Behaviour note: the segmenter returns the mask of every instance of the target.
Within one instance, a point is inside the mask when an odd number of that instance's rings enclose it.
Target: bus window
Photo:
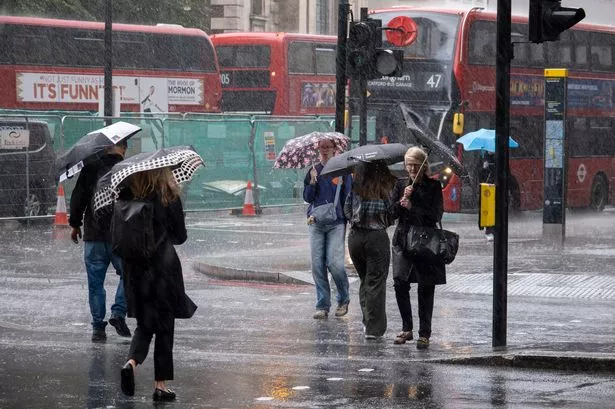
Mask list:
[[[71,30],[70,36],[72,39],[70,43],[74,52],[74,63],[79,67],[99,67],[104,65],[104,31]]]
[[[526,24],[513,24],[511,29],[512,31],[512,38],[514,43],[513,45],[514,57],[511,62],[511,65],[515,66],[524,67],[528,66],[528,53],[527,44],[523,41],[515,42],[517,38],[527,38],[527,33],[528,29]]]
[[[528,62],[530,66],[535,67],[543,67],[545,62],[544,53],[544,49],[543,44],[539,44],[529,43],[528,46],[529,54],[529,58]]]
[[[588,44],[589,36],[587,32],[581,31],[574,31],[573,34],[574,48],[575,64],[575,68],[582,69],[589,69],[588,48]]]
[[[546,42],[547,50],[547,65],[554,67],[570,67],[572,63],[572,57],[573,43],[571,31],[565,31],[560,34],[560,41],[550,42]]]
[[[316,62],[316,74],[330,74],[335,75],[336,71],[336,47],[329,44],[316,44],[315,52]]]
[[[611,35],[603,33],[590,33],[590,43],[591,67],[592,71],[613,71],[614,69],[612,55],[612,47],[615,37]]]
[[[315,68],[313,50],[313,44],[305,42],[292,42],[289,46],[288,50],[289,68],[288,66],[289,73],[314,74],[315,72]]]
[[[220,67],[227,68],[269,68],[271,51],[270,46],[264,46],[248,45],[246,46],[220,46],[216,47]]]
[[[591,144],[594,148],[592,154],[597,156],[602,155],[607,155],[611,156],[615,154],[615,142],[612,137],[612,119],[607,117],[597,117],[593,118],[589,118],[589,130],[591,134]]]
[[[494,22],[486,21],[475,21],[471,28],[470,39],[470,64],[480,64],[495,65],[496,56],[495,43],[494,41],[496,24]]]
[[[214,51],[212,45],[208,42],[206,38],[198,37],[182,37],[183,45],[183,51],[182,56],[184,69],[189,71],[206,72],[215,72],[216,70]]]
[[[586,150],[585,146],[587,143],[588,127],[586,118],[577,117],[571,119],[569,123],[569,131],[567,137],[568,141],[568,145],[569,155],[572,157],[579,156],[583,156]]]
[[[49,35],[48,30],[35,27],[21,26],[14,26],[13,38],[14,62],[17,64],[45,65],[57,65],[56,57],[52,51],[51,36]]]

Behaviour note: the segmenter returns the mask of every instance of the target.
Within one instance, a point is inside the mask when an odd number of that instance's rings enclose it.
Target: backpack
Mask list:
[[[156,241],[154,235],[154,212],[153,203],[147,201],[133,200],[123,200],[119,199],[114,204],[113,214],[111,218],[111,238],[112,252],[121,258],[127,260],[142,260],[151,258],[154,254],[156,250]]]

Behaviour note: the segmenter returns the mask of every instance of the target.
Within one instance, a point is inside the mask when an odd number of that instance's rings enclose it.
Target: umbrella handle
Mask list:
[[[69,179],[73,178],[74,175],[70,175],[69,177],[69,165],[67,165],[66,168],[66,178]]]
[[[426,156],[424,160],[421,165],[417,174],[421,174],[420,173],[422,170],[427,161],[429,153],[428,151]],[[416,181],[416,179],[415,178],[410,186],[412,189]]]

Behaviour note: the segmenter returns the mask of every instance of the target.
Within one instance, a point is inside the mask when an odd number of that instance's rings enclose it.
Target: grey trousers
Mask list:
[[[383,336],[387,328],[386,305],[386,282],[388,274],[391,254],[390,249],[390,241],[386,230],[370,230],[353,227],[349,233],[348,244],[349,253],[361,281],[359,295],[366,335]]]

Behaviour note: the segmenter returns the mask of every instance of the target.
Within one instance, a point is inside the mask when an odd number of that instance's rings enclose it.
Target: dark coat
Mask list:
[[[154,203],[154,234],[157,245],[157,249],[153,257],[147,261],[139,262],[124,259],[125,276],[124,278],[128,317],[137,318],[139,324],[155,331],[161,321],[160,317],[189,318],[196,311],[196,306],[185,293],[181,262],[173,246],[186,242],[187,237],[182,204],[180,198],[165,207],[158,195],[152,195],[146,199]],[[125,198],[125,193],[119,197]]]
[[[406,236],[411,225],[435,227],[441,220],[443,212],[443,202],[442,189],[439,181],[426,177],[421,181],[416,183],[410,199],[412,205],[410,209],[401,206],[399,202],[403,195],[405,187],[409,185],[409,179],[401,179],[397,181],[392,194],[392,202],[391,213],[398,222],[393,236],[392,243],[393,275],[394,279],[408,280],[412,283],[416,283],[428,285],[446,284],[446,270],[444,264],[433,264],[417,262],[408,257],[404,250],[406,243]]]
[[[92,200],[98,179],[108,172],[117,163],[124,159],[121,155],[113,153],[104,155],[97,161],[87,164],[80,172],[74,189],[71,194],[70,203],[70,212],[69,223],[71,227],[77,228],[83,226],[83,241],[95,241],[110,242],[110,214],[105,214],[99,217],[95,218],[92,211]]]

